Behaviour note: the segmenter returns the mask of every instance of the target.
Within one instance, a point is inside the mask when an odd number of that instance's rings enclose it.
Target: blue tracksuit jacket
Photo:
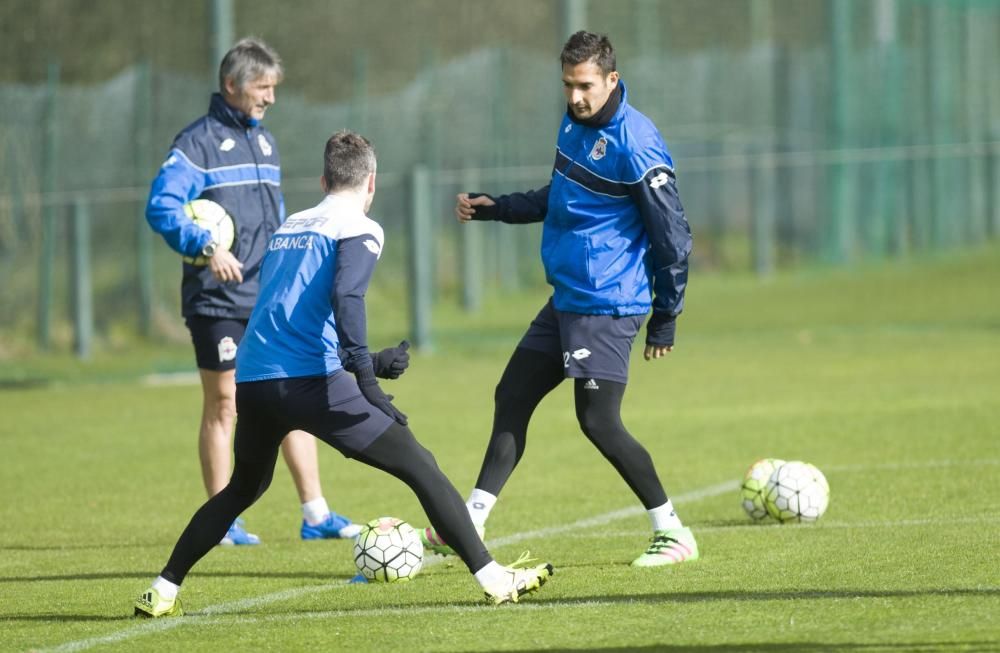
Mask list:
[[[581,314],[642,315],[652,310],[666,317],[675,317],[682,311],[692,239],[677,189],[672,159],[661,135],[650,120],[627,103],[625,86],[622,81],[620,106],[607,123],[593,128],[574,120],[569,111],[561,123],[551,184],[538,190],[495,197],[498,206],[482,212],[482,218],[517,223],[544,221],[541,254],[548,282],[554,287],[553,302],[557,310]]]
[[[273,136],[256,121],[227,105],[219,93],[212,96],[208,114],[185,128],[177,135],[169,153],[152,185],[146,209],[147,221],[172,249],[186,256],[197,256],[210,239],[210,232],[195,225],[182,209],[185,203],[198,198],[211,200],[223,206],[234,219],[237,234],[231,251],[243,264],[241,284],[221,284],[215,280],[208,267],[183,264],[182,290],[182,314],[242,319],[249,317],[259,289],[259,268],[270,238],[284,218],[279,155]]]

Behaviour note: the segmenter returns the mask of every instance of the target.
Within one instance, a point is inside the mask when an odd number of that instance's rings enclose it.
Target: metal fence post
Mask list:
[[[852,42],[852,0],[831,0],[832,24],[830,50],[832,77],[832,116],[831,133],[833,149],[840,155],[853,141],[852,76],[853,47]],[[853,224],[856,199],[855,170],[851,164],[838,160],[830,165],[831,198],[828,229],[825,238],[825,258],[833,262],[845,262],[853,245]]]
[[[961,65],[955,56],[956,33],[953,9],[944,3],[931,3],[929,7],[930,15],[930,26],[927,53],[929,64],[929,102],[933,119],[931,123],[931,142],[937,146],[955,143],[955,108],[956,76],[962,73],[955,68]],[[952,245],[959,241],[959,222],[964,220],[964,190],[958,189],[959,160],[938,151],[932,161],[934,196],[932,223],[932,238],[935,246]]]
[[[211,0],[210,15],[210,45],[209,50],[211,59],[209,63],[210,79],[215,87],[220,64],[224,56],[234,43],[234,17],[233,0]]]
[[[560,22],[560,40],[557,47],[561,49],[566,39],[575,32],[586,28],[587,18],[587,0],[561,0],[559,16]]]
[[[60,73],[60,66],[58,62],[50,62],[48,66],[45,104],[43,116],[43,144],[40,187],[42,194],[42,215],[41,248],[39,260],[38,314],[37,337],[39,347],[44,350],[49,349],[51,342],[51,309],[53,288],[52,271],[55,261],[55,219],[56,207],[50,194],[55,191],[57,176],[58,138],[57,125],[58,96]]]
[[[888,148],[898,146],[900,142],[899,133],[902,110],[902,77],[898,39],[898,13],[895,0],[879,0],[872,7],[879,58],[879,80],[884,92],[883,110],[879,128],[881,145]],[[899,161],[892,159],[879,160],[874,189],[874,215],[868,217],[874,226],[872,247],[878,255],[884,256],[890,251],[896,255],[905,250],[906,244],[898,209],[899,179]]]
[[[967,62],[966,87],[964,93],[966,100],[966,141],[977,146],[988,142],[989,114],[988,92],[993,74],[989,72],[989,43],[991,39],[991,23],[986,14],[974,6],[966,10],[965,22],[966,26],[965,58]],[[989,152],[973,153],[968,160],[969,200],[970,224],[968,235],[970,242],[981,242],[988,232],[989,198]],[[996,25],[993,21],[993,32]]]
[[[434,237],[431,216],[431,201],[430,172],[424,165],[417,165],[413,170],[411,176],[411,200],[409,250],[410,274],[407,281],[409,288],[411,333],[415,347],[424,350],[432,349],[431,333],[433,269],[431,255],[431,242]]]
[[[152,103],[151,68],[148,61],[141,61],[136,68],[135,109],[134,122],[136,126],[134,155],[135,159],[135,183],[140,186],[148,183],[147,176],[150,170]],[[153,276],[152,231],[147,225],[143,215],[143,206],[140,202],[140,213],[136,225],[136,254],[139,334],[149,339],[152,335],[154,292]]]
[[[754,271],[760,276],[769,276],[774,270],[774,254],[776,199],[777,189],[775,181],[776,174],[774,153],[777,142],[774,136],[775,51],[772,37],[770,0],[753,0],[751,6],[752,44],[753,54],[762,73],[761,82],[754,87],[756,112],[754,116],[757,130],[767,130],[763,135],[757,134],[757,163],[752,166],[752,191],[751,240]]]
[[[90,246],[91,224],[89,203],[83,199],[76,199],[73,204],[72,227],[72,269],[71,276],[73,321],[74,325],[74,349],[78,358],[89,359],[91,354],[93,335],[93,302],[90,257]]]
[[[462,306],[467,312],[475,312],[481,309],[483,290],[483,246],[482,231],[486,224],[479,222],[475,222],[460,225],[460,258],[461,264]],[[461,174],[462,192],[475,192],[480,188],[479,172],[476,168],[466,167]]]

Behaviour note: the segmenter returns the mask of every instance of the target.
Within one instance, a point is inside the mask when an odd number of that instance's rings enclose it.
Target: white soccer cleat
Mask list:
[[[526,568],[517,568],[520,566],[534,561],[530,556],[529,552],[525,552],[512,564],[504,568],[504,579],[502,583],[484,589],[486,600],[495,605],[511,602],[517,603],[520,597],[537,591],[554,573],[552,565],[548,563]]]
[[[685,528],[656,531],[650,545],[645,552],[632,562],[630,566],[639,567],[652,567],[676,564],[681,562],[698,560],[699,554],[698,547],[690,528]]]

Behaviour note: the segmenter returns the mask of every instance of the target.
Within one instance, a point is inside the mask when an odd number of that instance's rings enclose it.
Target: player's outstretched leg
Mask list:
[[[547,563],[524,567],[533,561],[524,556],[510,566],[501,566],[490,555],[473,525],[465,505],[457,491],[437,465],[431,453],[416,441],[409,429],[394,422],[384,433],[362,452],[355,455],[356,459],[399,478],[413,490],[437,533],[441,533],[480,583],[488,600],[494,604],[517,602],[520,597],[538,590],[554,572],[552,566]]]
[[[160,617],[181,616],[183,612],[177,595],[181,584],[191,568],[219,542],[237,516],[250,507],[270,486],[277,457],[279,440],[285,431],[273,434],[246,433],[253,430],[249,425],[254,424],[254,420],[243,419],[238,426],[235,440],[236,462],[229,484],[220,492],[210,499],[196,512],[178,540],[166,565],[152,585],[134,601],[134,615],[144,617]]]
[[[481,538],[485,532],[485,522],[496,499],[524,452],[528,425],[533,412],[541,400],[564,379],[562,365],[558,359],[536,350],[517,347],[514,352],[495,390],[495,409],[492,433],[475,488],[466,504]],[[432,526],[420,530],[421,539],[426,550],[443,555],[453,555],[454,551]],[[481,505],[476,499],[477,492],[490,497],[492,502],[485,508],[476,508]]]
[[[578,421],[585,434],[615,468],[647,509],[654,531],[651,543],[643,553],[630,564],[639,567],[649,567],[675,564],[680,562],[698,560],[699,554],[696,541],[690,529],[683,526],[664,490],[649,454],[645,448],[627,432],[620,418],[620,406],[626,384],[598,379],[575,379],[575,399]]]

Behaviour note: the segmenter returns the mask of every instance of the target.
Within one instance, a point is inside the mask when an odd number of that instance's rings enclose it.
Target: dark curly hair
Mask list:
[[[605,77],[616,69],[616,59],[614,49],[607,35],[594,33],[581,30],[573,34],[567,41],[562,50],[560,57],[561,64],[564,66],[568,64],[574,66],[581,63],[593,61],[601,70]]]

